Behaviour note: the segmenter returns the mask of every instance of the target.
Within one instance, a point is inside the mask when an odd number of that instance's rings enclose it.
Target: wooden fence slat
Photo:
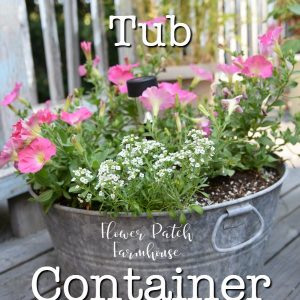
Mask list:
[[[12,90],[16,82],[21,82],[23,85],[21,91],[22,96],[24,97],[33,104],[37,101],[35,73],[34,75],[33,61],[30,41],[26,5],[25,1],[12,0],[12,1],[1,1],[0,20],[0,38],[1,42],[0,53],[0,100],[2,100],[5,95]],[[5,140],[7,140],[11,132],[11,125],[15,122],[16,118],[7,108],[0,106],[0,149],[1,149]]]
[[[258,26],[258,35],[260,35],[266,32],[267,28],[267,24],[265,21],[267,20],[268,12],[268,5],[267,1],[256,0],[256,2],[258,9],[257,11],[258,15],[258,22],[257,20]]]
[[[100,56],[100,62],[98,66],[98,68],[101,74],[106,74],[106,73],[108,69],[108,55],[107,42],[104,22],[105,18],[103,1],[101,0],[91,0],[91,11],[93,30],[94,44],[96,55]]]
[[[78,72],[79,62],[79,47],[78,16],[77,1],[69,0],[64,0],[63,6],[64,10],[65,28],[65,36],[66,54],[67,64],[68,86],[68,93],[71,94],[75,88],[80,87],[80,80]]]
[[[251,10],[251,17],[249,21],[251,22],[252,30],[252,36],[251,34],[252,40],[252,54],[257,54],[258,52],[258,29],[259,25],[258,20],[258,11],[259,9],[257,5],[257,1],[255,0],[251,0],[250,4]]]
[[[134,63],[136,59],[135,49],[134,42],[134,36],[133,31],[128,21],[127,23],[126,34],[127,40],[127,41],[131,43],[132,47],[118,47],[119,62],[120,64],[124,64],[125,58],[129,59],[130,63]],[[115,9],[116,15],[122,16],[129,15],[134,15],[133,10],[133,5],[132,0],[125,0],[127,1],[119,0],[114,0],[115,5]],[[119,37],[118,22],[116,22],[117,34]]]
[[[228,0],[224,2],[225,8],[225,13],[230,15],[231,16],[227,21],[225,26],[226,38],[229,45],[228,45],[231,50],[231,51],[235,51],[237,46],[236,39],[235,30],[235,26],[234,17],[231,17],[235,15],[235,1],[233,0]]]
[[[237,41],[236,42],[236,50],[239,51],[241,50],[241,28],[242,30],[241,23],[241,2],[236,0],[235,1],[235,32]]]
[[[247,6],[246,13],[247,11],[247,33],[248,31],[247,38],[247,44],[248,56],[252,55],[253,54],[253,50],[252,43],[253,42],[252,35],[253,31],[252,33],[252,14],[251,1],[253,0],[246,0]]]
[[[241,25],[240,34],[241,44],[241,48],[244,52],[247,57],[248,53],[248,37],[247,18],[247,0],[241,0],[240,3],[240,20],[241,22],[240,27]]]
[[[47,70],[49,86],[51,99],[53,104],[56,103],[64,98],[63,82],[62,78],[61,63],[61,58],[60,51],[56,21],[54,4],[54,0],[39,0],[39,5],[43,35],[44,44],[46,59]]]
[[[222,24],[220,24],[218,30],[218,44],[223,45],[225,45],[226,40],[225,42],[224,29],[224,25]],[[222,19],[224,14],[224,9],[223,11],[224,5],[224,0],[219,0],[218,3],[218,9],[219,19]],[[218,51],[218,63],[225,63],[225,54],[224,50],[219,48]]]

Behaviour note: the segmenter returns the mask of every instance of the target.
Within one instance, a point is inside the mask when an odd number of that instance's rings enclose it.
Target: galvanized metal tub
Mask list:
[[[283,167],[281,179],[270,187],[255,194],[231,201],[204,207],[205,212],[203,217],[186,212],[187,221],[190,226],[189,231],[192,235],[192,242],[181,237],[170,239],[158,236],[153,238],[153,227],[157,222],[165,229],[181,225],[169,217],[167,213],[154,213],[153,219],[143,215],[137,217],[123,214],[115,218],[110,217],[95,211],[89,211],[71,208],[55,204],[46,216],[46,222],[58,255],[58,261],[63,273],[70,275],[80,274],[88,280],[91,275],[113,275],[118,281],[118,293],[120,298],[127,299],[127,283],[123,278],[127,273],[129,268],[133,268],[134,274],[142,277],[141,281],[135,281],[134,290],[136,296],[139,288],[147,289],[145,282],[146,278],[152,275],[162,275],[167,283],[167,289],[176,293],[175,281],[170,277],[178,275],[175,271],[177,267],[182,268],[184,297],[192,297],[191,281],[186,279],[186,275],[209,275],[214,279],[216,288],[216,295],[222,299],[220,291],[221,282],[229,275],[238,275],[244,278],[248,275],[258,275],[263,262],[265,244],[270,234],[282,184],[287,172]],[[150,243],[156,249],[178,249],[181,255],[172,259],[165,258],[154,261],[146,257],[138,257],[130,260],[122,257],[114,257],[114,241],[118,248],[134,250],[143,249]],[[112,221],[116,222],[117,228],[127,232],[139,230],[146,236],[141,240],[130,238],[126,240],[118,237],[108,240],[102,237],[102,226]],[[205,298],[209,296],[208,284],[204,282],[199,284],[199,297]],[[102,297],[111,297],[111,284],[104,282],[102,289]],[[82,294],[82,284],[72,284],[72,295]],[[89,280],[90,290],[90,296],[94,296],[94,281]]]

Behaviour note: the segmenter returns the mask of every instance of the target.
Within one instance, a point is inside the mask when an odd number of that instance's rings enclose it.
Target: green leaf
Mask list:
[[[200,215],[202,215],[204,212],[203,208],[201,206],[194,204],[192,206],[191,204],[189,208],[192,209],[190,210]]]
[[[273,101],[272,106],[283,106],[287,104],[285,102],[281,100],[278,100],[274,102]]]
[[[38,196],[36,199],[38,202],[45,203],[49,201],[49,199],[50,201],[53,195],[53,190],[48,190],[44,192],[39,195]]]
[[[151,210],[147,210],[146,213],[146,214],[148,218],[152,218],[153,216]]]
[[[297,81],[291,81],[288,86],[291,88],[293,88],[297,87],[298,83]]]
[[[266,127],[271,126],[275,123],[274,122],[269,120],[265,120],[261,125],[261,127]]]
[[[300,40],[287,40],[282,46],[282,50],[284,53],[288,53],[290,51],[288,50],[292,50],[295,54],[296,53],[300,52]]]
[[[200,191],[200,192],[204,197],[208,199],[209,198],[209,194],[203,191]],[[208,186],[207,184],[206,186]]]
[[[267,157],[267,161],[271,163],[278,161],[278,159],[270,155]]]
[[[296,15],[300,16],[300,4],[294,3],[296,4],[292,4],[288,6],[288,8],[290,11],[291,12],[295,14]]]
[[[39,171],[39,172],[35,174],[35,181],[42,186],[49,186],[49,182],[48,173],[44,167],[43,169]]]
[[[259,144],[260,143],[264,145],[273,146],[274,144],[274,143],[271,139],[266,136],[262,136],[259,140]]]
[[[222,176],[229,176],[230,177],[234,175],[235,171],[230,169],[224,168],[222,170]]]
[[[173,219],[176,219],[177,217],[176,211],[172,210],[168,212],[170,217]]]
[[[62,190],[63,195],[66,199],[70,200],[71,198],[70,194],[65,190]]]
[[[113,152],[113,150],[108,148],[109,149],[106,149],[100,152],[95,153],[92,157],[93,162],[94,161],[98,161],[100,163],[107,159],[109,155]]]
[[[76,186],[73,186],[69,188],[69,193],[75,193],[79,191],[81,189],[76,188]]]
[[[135,202],[133,203],[132,204],[133,209],[136,213],[140,214],[138,213],[141,213],[141,210],[139,205]]]
[[[94,171],[95,170],[99,169],[100,166],[100,162],[96,160],[95,159],[92,163],[92,167]]]
[[[53,195],[53,196],[48,202],[42,203],[41,203],[46,214],[47,212],[48,214],[49,209],[53,206],[53,204],[59,197],[59,195]]]
[[[289,141],[292,145],[296,145],[299,141],[299,138],[296,136],[290,136]]]
[[[185,214],[183,213],[181,213],[179,219],[180,223],[182,224],[186,224],[187,220]]]

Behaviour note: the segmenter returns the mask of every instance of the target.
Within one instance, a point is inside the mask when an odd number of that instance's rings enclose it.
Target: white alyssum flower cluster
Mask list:
[[[94,179],[94,176],[93,176],[91,171],[85,168],[81,168],[81,166],[79,169],[74,171],[74,177],[72,179],[73,182],[78,180],[82,183],[84,184],[88,184],[90,182]]]
[[[183,165],[188,166],[187,169],[192,177],[196,170],[211,160],[214,154],[214,149],[213,142],[209,140],[203,136],[203,131],[194,129],[188,133],[188,136],[184,143],[182,149],[176,152],[167,154],[168,155],[159,156],[157,161],[154,163],[153,167],[157,172],[155,176],[155,179],[157,182],[163,178],[171,175],[177,170],[182,169]]]
[[[82,188],[83,185],[88,186],[95,178],[91,171],[85,168],[80,168],[74,171],[74,176],[71,181],[77,183],[73,188],[73,192],[78,192],[78,201],[81,203],[85,202],[83,201],[89,202],[92,200],[93,194],[87,190],[83,189]]]
[[[199,176],[202,167],[206,166],[213,157],[214,153],[214,149],[213,142],[206,138],[201,130],[194,129],[189,132],[185,141],[181,149],[176,152],[169,153],[165,146],[160,142],[145,139],[141,140],[137,137],[133,135],[125,136],[121,144],[122,149],[118,154],[115,160],[110,159],[102,162],[98,171],[97,175],[93,175],[92,172],[86,169],[80,168],[74,172],[74,178],[72,179],[76,184],[72,191],[77,192],[80,203],[84,200],[88,202],[94,198],[99,200],[106,197],[115,200],[124,190],[128,185],[145,180],[152,180],[158,183],[164,180],[171,180],[176,174],[180,176]]]
[[[145,176],[144,172],[151,171],[151,166],[153,159],[161,155],[166,155],[167,151],[164,145],[156,141],[152,140],[145,140],[139,141],[138,138],[133,135],[131,135],[124,138],[122,142],[123,150],[118,154],[117,158],[120,163],[125,171],[128,182],[137,178],[143,179]]]

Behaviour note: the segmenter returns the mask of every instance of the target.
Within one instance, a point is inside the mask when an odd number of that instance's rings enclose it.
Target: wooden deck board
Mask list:
[[[287,300],[298,300],[300,297],[300,282],[289,294],[286,299]]]
[[[294,189],[295,187],[300,186],[300,168],[289,168],[287,177],[282,187],[281,194],[283,196],[287,193]]]
[[[286,218],[283,219],[276,223],[274,227],[269,241],[268,242],[268,246],[266,251],[265,260],[266,262],[270,260],[280,252],[284,247],[292,242],[298,237],[300,236],[300,227],[299,223],[300,217],[300,207],[291,214]]]
[[[17,266],[25,262],[33,259],[53,249],[52,243],[49,235],[47,231],[42,231],[30,236],[22,239],[16,239],[0,244],[0,275]]]
[[[279,203],[277,211],[276,219],[279,220],[285,218],[300,206],[300,199],[299,195],[300,187],[296,187],[298,188],[292,190],[283,197]],[[299,181],[300,179],[300,173],[299,175]]]
[[[25,300],[34,299],[33,294],[31,288],[31,283],[32,277],[35,271],[39,268],[45,266],[56,266],[56,257],[54,251],[51,251],[25,263],[0,275],[0,300]],[[51,290],[55,287],[55,282],[52,274],[46,272],[40,276],[39,285],[39,290],[41,293],[45,293]]]
[[[271,235],[265,257],[266,264],[263,273],[271,277],[273,284],[270,289],[263,289],[259,295],[264,300],[272,300],[276,299],[285,300],[295,300],[300,299],[300,234],[300,203],[299,199],[300,187],[300,169],[295,169],[290,172],[282,190],[278,211],[272,235]],[[34,299],[31,289],[31,280],[34,273],[39,267],[47,265],[52,266],[56,266],[56,259],[48,233],[43,231],[29,237],[21,239],[16,239],[0,244],[0,299],[5,300]],[[40,285],[41,294],[47,298],[53,296],[56,286],[52,276],[46,274],[41,278]],[[60,299],[67,299],[62,296]]]
[[[285,300],[289,295],[300,283],[300,257],[299,253],[300,245],[300,237],[299,237],[288,245],[265,266],[263,273],[271,278],[272,282],[272,287],[268,289],[263,289],[261,296],[264,300],[272,300],[276,299]],[[292,299],[297,300],[297,298]]]

